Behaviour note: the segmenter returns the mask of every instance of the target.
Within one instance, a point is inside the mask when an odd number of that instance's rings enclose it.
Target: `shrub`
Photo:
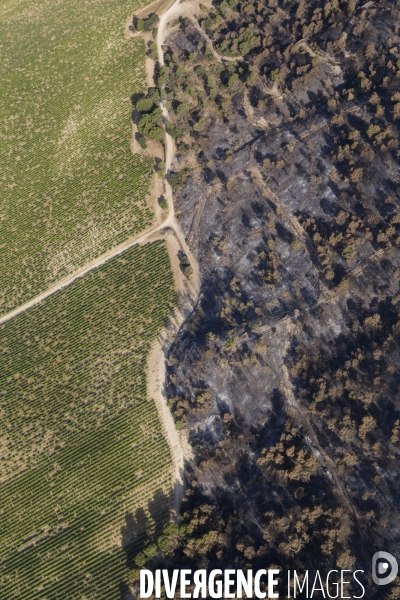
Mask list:
[[[150,46],[148,55],[152,60],[157,61],[158,59],[158,48],[156,43],[154,41]]]
[[[233,88],[237,81],[238,81],[239,77],[237,73],[233,73],[229,78],[228,83],[228,88],[231,89]]]
[[[178,189],[182,182],[182,177],[180,173],[172,173],[169,178],[169,182],[174,192]]]
[[[184,117],[187,116],[190,112],[190,110],[187,104],[183,104],[183,103],[178,106],[176,111],[177,115]]]
[[[158,73],[157,82],[157,88],[160,89],[161,89],[163,85],[164,85],[168,78],[168,75],[165,66],[163,65],[160,69]]]
[[[243,41],[243,42],[239,44],[239,51],[242,56],[246,55],[251,49],[251,43],[248,41]]]
[[[355,249],[350,245],[349,245],[345,247],[342,252],[342,255],[345,259],[349,259],[354,256],[355,252]]]

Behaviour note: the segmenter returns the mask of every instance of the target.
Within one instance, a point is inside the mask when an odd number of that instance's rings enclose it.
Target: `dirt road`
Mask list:
[[[175,215],[172,189],[167,179],[165,182],[166,194],[166,198],[168,205],[168,216],[165,223],[173,229],[191,265],[193,276],[193,284],[197,294],[200,287],[200,281],[199,270],[197,262],[194,258],[187,244]],[[166,12],[161,17],[158,26],[157,41],[159,64],[164,65],[164,55],[162,47],[166,36],[166,27],[168,23],[187,12],[191,12],[193,4],[188,2],[181,5],[180,0],[176,0]],[[166,131],[165,136],[165,157],[166,173],[168,174],[171,168],[175,151],[174,144],[172,137]],[[164,104],[161,101],[161,107],[165,120],[169,120],[168,112]]]
[[[133,246],[145,242],[151,235],[165,227],[164,223],[150,228],[147,232],[143,232],[134,237],[130,238],[124,242],[101,255],[98,258],[83,266],[79,269],[56,283],[40,294],[6,314],[0,317],[0,324],[1,324],[24,312],[58,291],[72,283],[89,272]]]

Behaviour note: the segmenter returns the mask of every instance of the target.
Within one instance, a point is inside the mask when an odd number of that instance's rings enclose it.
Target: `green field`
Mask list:
[[[125,551],[121,546],[121,539],[140,542],[140,509],[158,491],[148,526],[153,528],[159,512],[169,507],[158,490],[172,491],[172,464],[169,449],[162,432],[154,402],[146,398],[145,368],[148,351],[175,303],[174,285],[167,252],[162,241],[141,247],[136,246],[88,274],[31,309],[0,326],[0,597],[6,599],[120,600],[120,586],[127,576]]]
[[[101,253],[151,224],[153,216],[145,201],[153,176],[153,159],[132,156],[130,148],[132,133],[130,97],[145,87],[145,44],[140,38],[126,39],[127,19],[145,2],[125,0],[2,0],[0,8],[0,115],[0,314],[4,314]]]

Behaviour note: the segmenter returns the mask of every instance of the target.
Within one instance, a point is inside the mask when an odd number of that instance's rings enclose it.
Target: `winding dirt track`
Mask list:
[[[169,211],[167,219],[164,224],[172,228],[176,235],[181,245],[183,250],[187,256],[191,266],[193,274],[193,281],[194,287],[198,292],[200,285],[199,269],[197,262],[194,258],[187,244],[175,215],[173,196],[171,187],[167,179],[165,182],[166,192],[166,196]],[[161,17],[158,25],[157,42],[159,61],[160,65],[164,65],[164,55],[162,47],[166,36],[166,27],[169,21],[188,10],[189,8],[189,3],[181,4],[180,0],[176,0],[171,6]],[[166,158],[165,156],[166,174],[170,171],[174,155],[174,143],[172,137],[165,131]],[[161,106],[164,117],[168,122],[169,118],[168,111],[161,101]]]
[[[181,502],[184,494],[184,486],[183,475],[185,456],[190,453],[183,449],[188,446],[186,438],[178,433],[171,413],[166,403],[164,383],[166,371],[165,366],[165,351],[170,344],[168,339],[163,343],[160,336],[153,348],[148,361],[148,394],[155,401],[159,416],[171,453],[174,471],[174,478],[173,505],[176,517],[179,515]],[[168,216],[163,224],[163,228],[168,227],[174,232],[177,242],[185,253],[190,263],[192,270],[192,283],[190,287],[190,299],[188,303],[192,309],[198,296],[200,288],[200,281],[198,265],[187,244],[175,215],[172,189],[167,179],[165,179],[165,194],[168,205]],[[162,16],[158,24],[157,43],[159,64],[164,65],[164,55],[162,47],[166,36],[166,27],[169,22],[188,9],[188,3],[181,5],[180,0],[176,0]],[[173,138],[165,131],[165,156],[166,174],[170,171],[175,151]],[[183,311],[177,311],[175,318],[174,331],[178,330],[184,319]],[[169,120],[168,112],[164,104],[160,102],[161,107],[165,121]],[[170,327],[167,335],[171,336],[172,332]]]

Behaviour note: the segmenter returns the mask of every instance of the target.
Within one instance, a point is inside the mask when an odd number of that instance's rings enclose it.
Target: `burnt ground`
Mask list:
[[[171,178],[181,227],[199,263],[202,281],[199,302],[171,348],[168,358],[167,392],[177,425],[187,428],[196,459],[186,466],[187,494],[183,503],[180,529],[163,538],[162,560],[167,566],[201,568],[262,568],[273,564],[285,569],[363,569],[369,584],[372,554],[381,549],[400,556],[399,505],[400,396],[399,348],[400,256],[399,102],[400,64],[399,10],[396,2],[269,2],[250,3],[251,10],[233,2],[218,5],[206,16],[184,21],[168,40],[164,93],[177,131],[177,158]],[[398,598],[396,583],[379,591],[370,583],[365,598]],[[228,64],[210,54],[198,28],[199,22],[219,53],[238,58]]]

